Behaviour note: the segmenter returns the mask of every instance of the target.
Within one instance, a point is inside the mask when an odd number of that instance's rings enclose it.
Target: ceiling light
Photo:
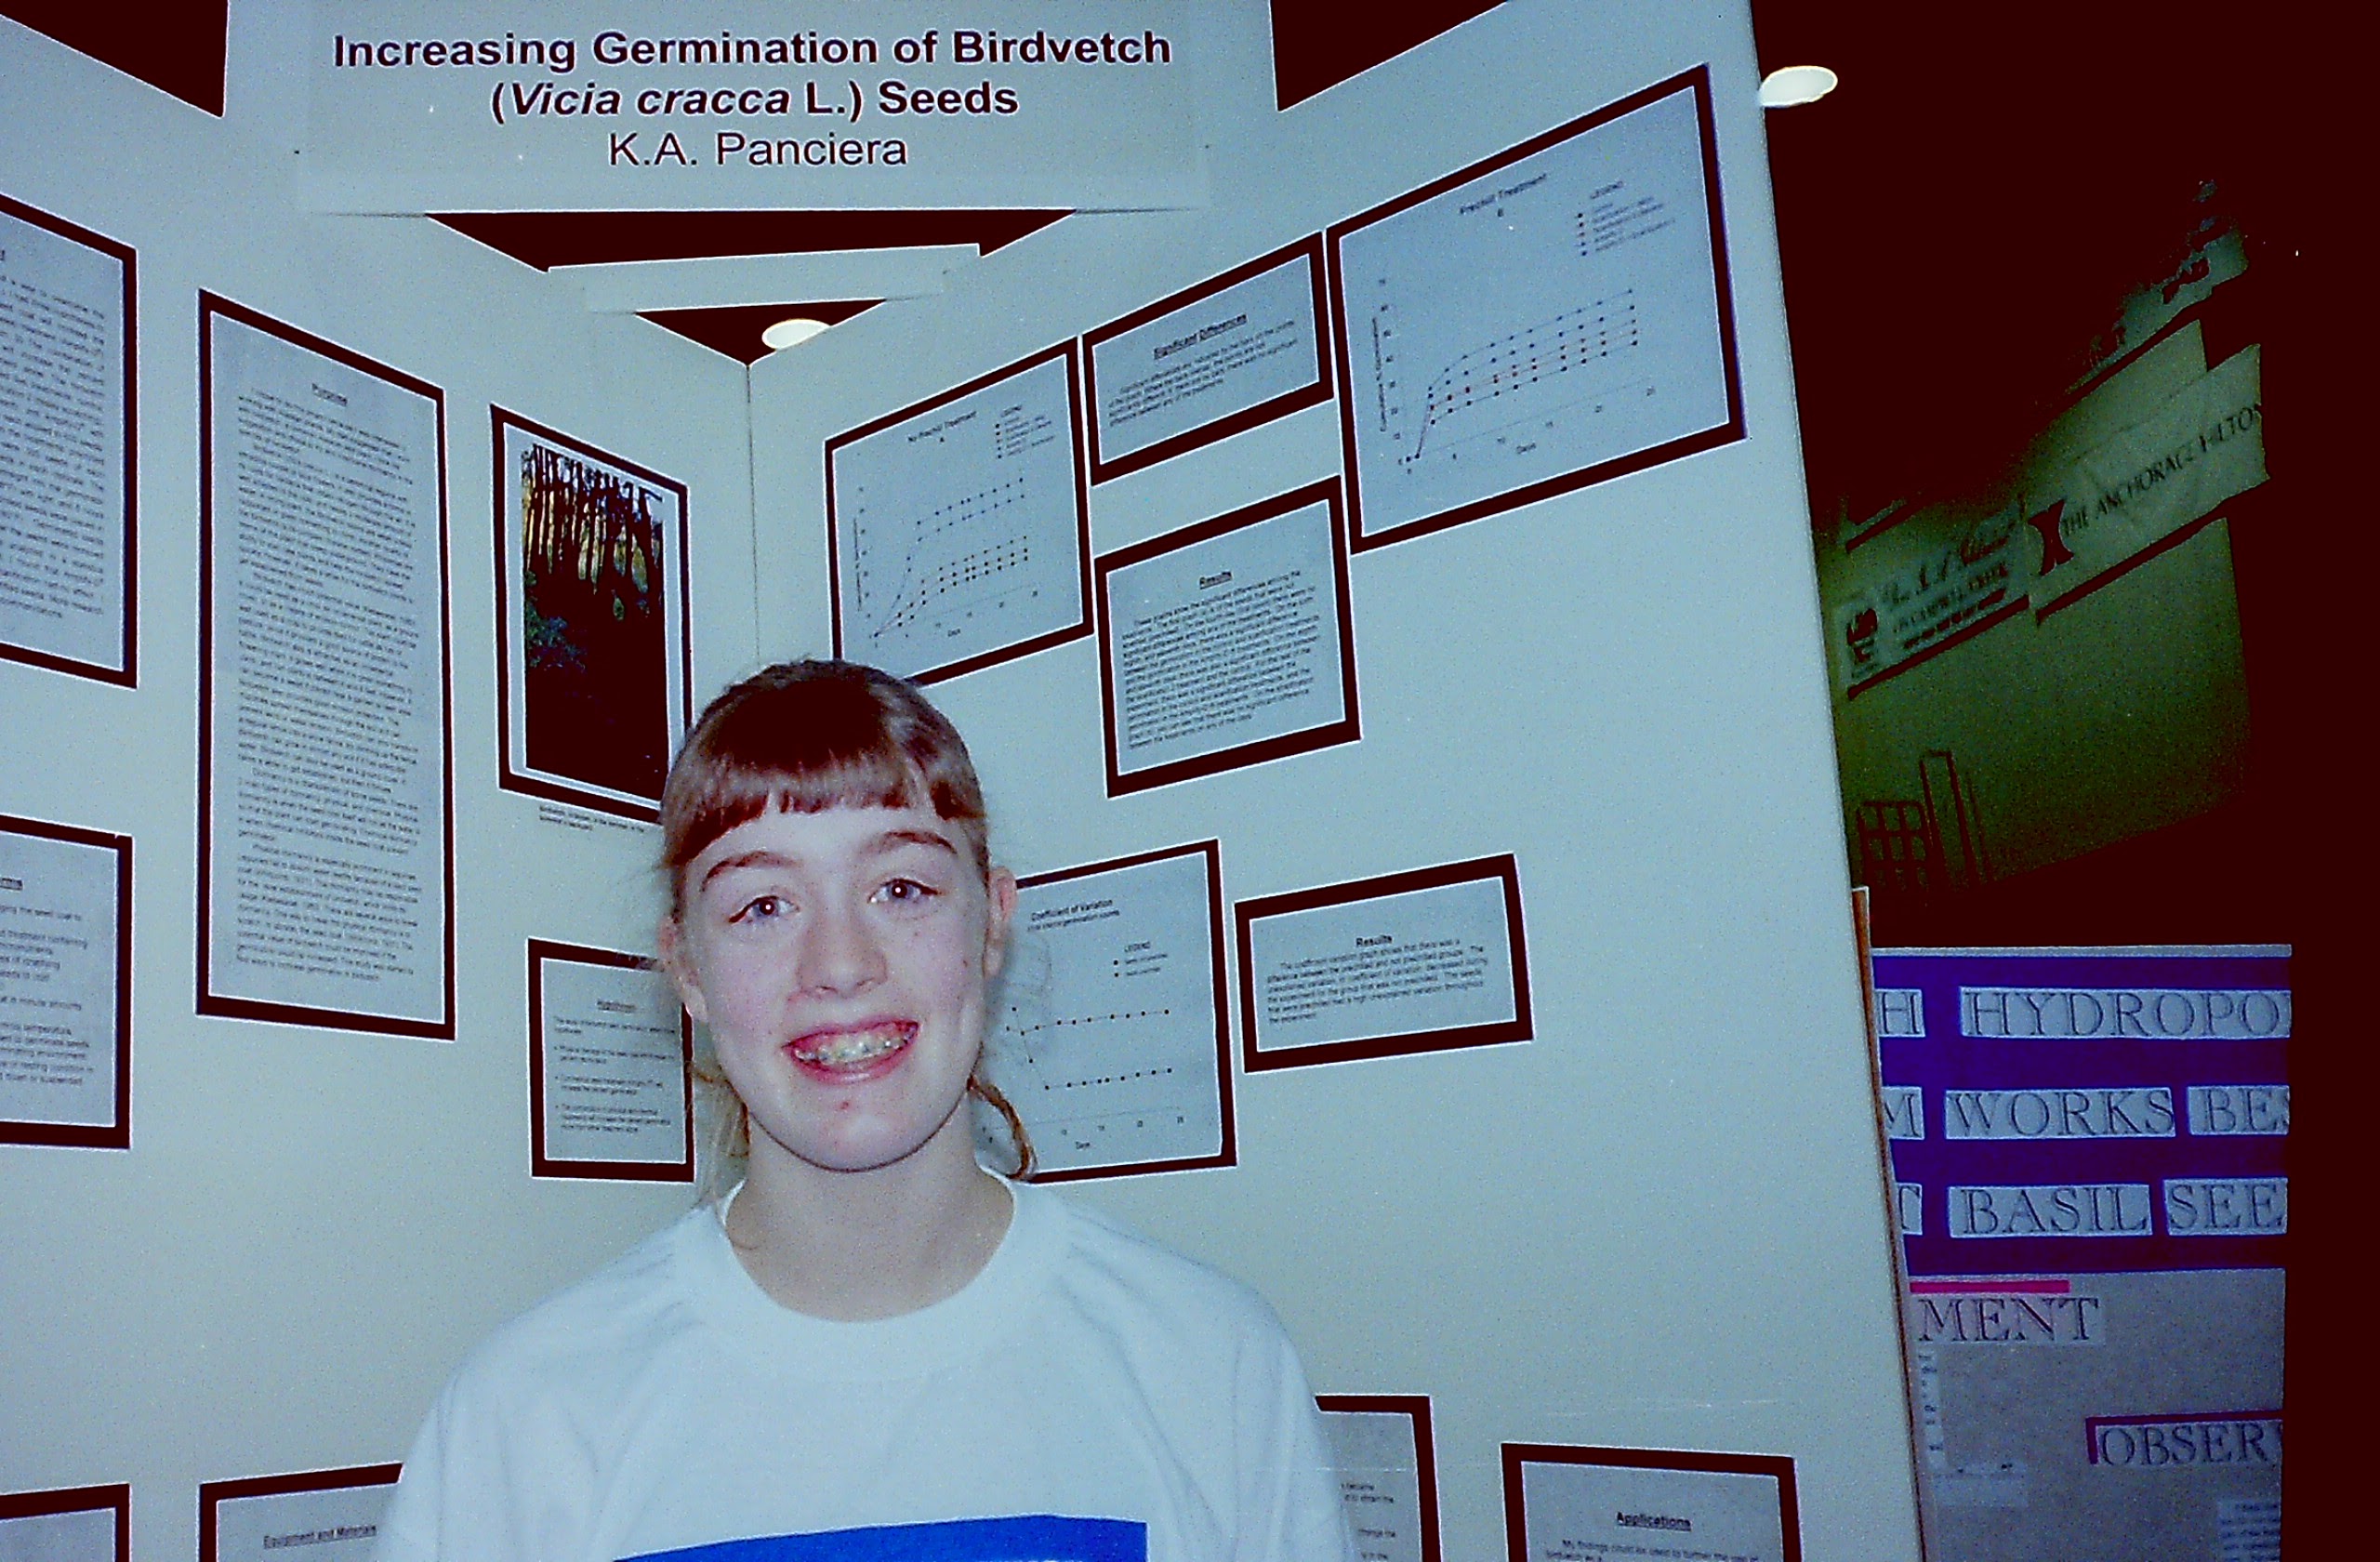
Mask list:
[[[762,342],[774,351],[781,351],[809,340],[828,328],[826,323],[808,317],[793,317],[774,322],[761,332]]]
[[[1780,68],[1768,73],[1762,81],[1757,99],[1764,108],[1780,108],[1812,102],[1827,95],[1839,84],[1836,73],[1827,67],[1815,65],[1798,65]]]

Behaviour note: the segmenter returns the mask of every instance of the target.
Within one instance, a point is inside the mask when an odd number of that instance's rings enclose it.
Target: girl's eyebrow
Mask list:
[[[719,860],[704,872],[698,889],[707,887],[721,875],[746,868],[767,868],[788,869],[800,866],[796,858],[770,848],[757,848]],[[925,829],[901,828],[884,831],[867,845],[869,854],[878,854],[903,845],[918,845],[933,848],[956,857],[959,849],[945,836]]]
[[[874,849],[880,850],[902,844],[919,844],[939,849],[953,855],[957,855],[957,848],[948,839],[938,833],[920,829],[903,828],[885,831],[873,844]]]
[[[756,849],[721,859],[706,870],[698,887],[707,887],[715,880],[723,874],[749,867],[772,867],[786,868],[795,866],[793,859],[780,853],[765,849]]]

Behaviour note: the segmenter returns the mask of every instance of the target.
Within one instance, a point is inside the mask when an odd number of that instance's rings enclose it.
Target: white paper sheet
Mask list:
[[[1114,569],[1104,576],[1115,770],[1122,778],[1346,721],[1349,711],[1342,661],[1342,623],[1330,505],[1318,501]]]
[[[1084,617],[1075,417],[1066,359],[1061,354],[855,440],[831,445],[828,461],[837,536],[841,655],[906,675],[925,674],[1080,625]]]
[[[1323,1410],[1323,1422],[1333,1449],[1349,1525],[1362,1562],[1424,1562],[1420,1463],[1412,1418],[1397,1411]]]
[[[1529,1463],[1523,1465],[1522,1481],[1528,1562],[1633,1562],[1638,1558],[1725,1558],[1728,1562],[1779,1562],[1784,1554],[1779,1482],[1756,1474],[1557,1463]]]
[[[220,313],[212,313],[212,625],[207,996],[311,1011],[325,1024],[351,1016],[429,1029],[448,1025],[443,605],[439,407],[430,397]]]
[[[125,483],[126,426],[125,261],[0,209],[0,642],[115,673],[126,673],[124,570],[127,538]]]
[[[394,1487],[391,1483],[224,1500],[216,1508],[218,1562],[367,1562],[374,1553],[378,1524]]]
[[[2278,1496],[2220,1499],[2215,1503],[2220,1562],[2281,1562],[2281,1500]]]
[[[547,958],[537,962],[541,993],[544,1156],[550,1160],[670,1164],[683,1162],[687,1152],[687,1066],[679,1002],[667,978],[656,970]]]
[[[1024,1119],[1044,1169],[1060,1172],[1219,1157],[1224,1142],[1219,1054],[1214,924],[1207,854],[1193,850],[1139,864],[1027,885],[1021,890],[1002,992],[1003,1010],[989,1043],[992,1077]]]
[[[1731,413],[1699,118],[1693,94],[1684,86],[1649,104],[1342,235],[1339,251],[1359,535],[1369,536],[1726,424]]]
[[[112,849],[0,828],[0,1122],[103,1127],[115,1122],[118,1068],[119,988],[119,854]]]
[[[112,1506],[67,1512],[0,1518],[0,1562],[117,1562],[117,1516]]]
[[[1503,881],[1490,877],[1253,920],[1248,980],[1255,986],[1258,1051],[1270,1054],[1329,1043],[1409,1035],[1509,1022],[1517,1015]]]
[[[1318,323],[1315,314],[1311,260],[1302,253],[1247,279],[1091,347],[1098,455],[1103,463],[1116,463],[1150,447],[1312,385],[1321,373]]]

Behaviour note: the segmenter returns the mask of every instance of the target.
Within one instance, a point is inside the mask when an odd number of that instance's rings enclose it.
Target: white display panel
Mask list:
[[[134,659],[134,251],[112,239],[0,194],[0,656],[127,685],[136,682]]]
[[[992,1078],[1024,1119],[1044,1176],[1056,1179],[1230,1164],[1235,1155],[1223,986],[1218,848],[1207,842],[1022,879],[1002,986],[1002,1010],[987,1041]]]
[[[1742,436],[1732,316],[1707,123],[1708,73],[1698,69],[1330,229],[1347,470],[1355,543],[1360,549],[1449,525]]]
[[[443,417],[438,389],[210,294],[200,300],[205,472],[202,483],[201,1013],[452,1039],[454,1025]]]
[[[945,678],[1051,645],[1088,631],[1088,537],[1078,413],[1077,362],[1069,343],[826,442],[836,654],[924,681]]]

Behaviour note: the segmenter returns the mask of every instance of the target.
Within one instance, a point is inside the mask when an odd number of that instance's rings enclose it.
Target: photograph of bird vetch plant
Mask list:
[[[496,406],[493,413],[498,597],[500,784],[509,790],[642,820],[654,821],[668,759],[690,721],[690,648],[686,612],[687,491],[684,484]]]

